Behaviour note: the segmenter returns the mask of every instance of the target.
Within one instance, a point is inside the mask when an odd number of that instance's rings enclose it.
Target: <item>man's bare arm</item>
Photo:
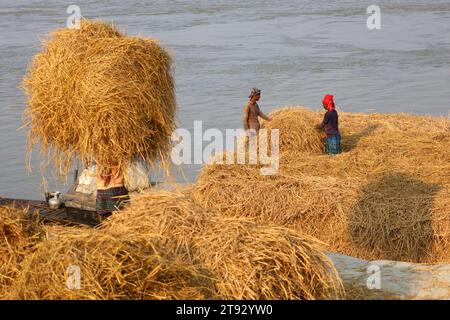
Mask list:
[[[262,118],[267,121],[271,121],[271,117],[266,116],[259,108],[259,112],[258,115]]]

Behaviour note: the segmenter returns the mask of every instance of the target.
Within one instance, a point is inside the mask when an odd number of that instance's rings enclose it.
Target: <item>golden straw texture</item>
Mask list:
[[[12,205],[7,207],[0,207],[0,297],[6,298],[9,293],[12,284],[21,272],[21,264],[27,255],[31,254],[34,246],[39,240],[42,234],[42,228],[36,220],[36,214],[29,215],[27,210],[16,208]]]
[[[28,255],[22,264],[20,275],[12,287],[11,298],[16,299],[180,299],[210,299],[214,297],[213,283],[207,271],[199,265],[195,265],[167,252],[160,244],[161,240],[149,234],[136,235],[119,233],[112,233],[101,230],[92,230],[84,228],[52,227],[49,230],[50,237],[37,245],[35,253]]]
[[[228,218],[195,205],[189,197],[179,192],[154,191],[133,197],[131,206],[122,211],[116,212],[98,229],[67,227],[51,225],[45,227],[46,239],[33,244],[32,250],[24,251],[22,259],[14,261],[16,274],[10,283],[2,284],[2,290],[9,293],[3,298],[14,299],[329,299],[341,298],[344,294],[340,279],[331,261],[323,253],[323,244],[312,238],[286,228],[257,223],[245,218]]]
[[[111,233],[118,232],[130,234],[155,234],[167,240],[165,246],[169,251],[184,255],[190,261],[199,262],[211,271],[216,281],[215,286],[218,296],[223,299],[328,299],[339,298],[342,293],[341,283],[331,262],[323,253],[323,245],[314,239],[284,227],[271,226],[266,224],[258,224],[248,219],[240,217],[224,217],[217,213],[205,210],[194,204],[190,198],[180,193],[158,192],[150,192],[132,199],[133,205],[125,211],[117,212],[103,227]]]
[[[62,29],[54,31],[43,43],[43,50],[34,57],[23,83],[28,99],[28,106],[24,114],[25,124],[29,131],[28,158],[34,145],[39,144],[44,167],[52,159],[59,175],[67,175],[71,164],[77,157],[86,162],[94,160],[101,164],[116,162],[125,169],[127,164],[137,158],[143,158],[152,166],[158,159],[166,166],[171,134],[175,127],[175,117],[176,106],[170,54],[155,39],[147,38],[129,37],[118,31],[114,27],[103,22],[83,20],[80,29]]]
[[[279,172],[271,176],[262,176],[257,166],[243,165],[211,165],[204,168],[191,192],[194,201],[207,209],[216,209],[228,216],[246,216],[257,220],[292,227],[309,235],[316,237],[330,246],[330,250],[370,260],[378,259],[401,260],[415,262],[450,262],[450,120],[443,118],[423,117],[404,115],[357,114],[340,112],[340,121],[343,152],[339,155],[307,154],[294,146],[302,146],[304,142],[295,142],[281,154]],[[298,128],[290,124],[286,127],[280,122],[280,130],[304,132],[305,122],[296,122]],[[272,113],[275,121],[277,114],[294,112],[292,108]],[[306,125],[315,126],[312,121]],[[311,111],[311,118],[316,113]]]

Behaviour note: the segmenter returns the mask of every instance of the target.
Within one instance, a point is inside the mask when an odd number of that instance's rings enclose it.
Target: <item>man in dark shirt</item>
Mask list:
[[[333,99],[333,95],[326,94],[323,100],[323,106],[327,111],[324,116],[323,122],[315,127],[318,129],[325,129],[326,131],[327,139],[326,137],[325,153],[330,154],[340,154],[340,134],[338,124],[338,114],[335,109],[335,105]]]

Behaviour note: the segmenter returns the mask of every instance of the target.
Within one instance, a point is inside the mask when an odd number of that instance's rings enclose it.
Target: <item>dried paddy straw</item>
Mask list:
[[[244,218],[226,218],[195,205],[190,198],[181,193],[160,191],[147,193],[133,198],[132,206],[123,211],[115,213],[100,229],[72,228],[51,225],[46,227],[46,239],[36,244],[32,253],[27,253],[18,265],[19,271],[14,281],[9,287],[8,298],[13,299],[262,299],[330,299],[342,297],[343,292],[341,283],[333,264],[322,252],[322,244],[312,238],[301,235],[286,228],[259,224]],[[76,268],[80,271],[80,287],[76,287]]]
[[[126,36],[114,27],[103,22],[83,20],[80,29],[62,29],[54,31],[43,43],[43,50],[34,57],[23,83],[28,99],[28,107],[25,113],[25,125],[29,129],[28,150],[30,158],[33,146],[39,144],[44,166],[47,161],[53,160],[60,175],[68,175],[72,161],[78,158],[85,162],[95,160],[102,164],[117,162],[125,169],[127,164],[137,158],[144,158],[151,166],[159,159],[164,166],[167,162],[167,153],[170,147],[170,138],[175,126],[174,118],[176,107],[171,65],[173,60],[170,55],[155,39]]]
[[[285,150],[281,155],[279,172],[272,176],[262,176],[258,166],[213,164],[204,168],[191,192],[194,201],[206,208],[218,210],[227,216],[242,216],[295,228],[328,244],[330,250],[370,260],[383,259],[433,263],[450,261],[450,139],[450,120],[443,118],[422,117],[403,115],[377,115],[355,114],[340,112],[340,118],[343,153],[337,156],[303,153],[296,148]],[[298,122],[298,129],[290,124],[288,129],[303,132],[305,123],[315,124],[308,122]],[[271,116],[283,113],[285,119],[293,108],[279,110]],[[295,142],[291,145],[302,145],[302,142]]]
[[[317,112],[312,112],[305,108],[283,108],[285,109],[276,110],[270,113],[272,121],[262,123],[262,128],[268,130],[268,138],[271,134],[271,130],[275,129],[279,129],[279,143],[280,153],[284,153],[286,151],[291,151],[303,153],[307,153],[320,154],[323,150],[323,142],[322,136],[319,131],[314,128],[315,125],[321,122],[321,115]]]
[[[255,223],[248,219],[240,217],[227,218],[210,211],[201,208],[194,204],[190,198],[180,193],[158,192],[151,192],[132,199],[132,206],[124,211],[118,212],[104,225],[104,230],[110,233],[118,232],[129,234],[153,234],[166,240],[165,246],[169,251],[184,255],[190,261],[195,263],[199,262],[211,271],[216,281],[215,286],[218,296],[222,299],[331,299],[340,297],[342,293],[341,283],[331,262],[322,252],[323,245],[310,237],[302,235],[287,228]]]
[[[16,208],[12,206],[0,207],[0,297],[6,298],[9,293],[11,286],[14,281],[20,274],[20,265],[23,259],[32,252],[34,245],[39,241],[42,231],[38,223],[34,220],[36,216],[28,214],[28,210]]]
[[[50,228],[51,238],[37,245],[35,253],[31,255],[23,262],[20,275],[14,286],[12,299],[81,299],[86,300],[101,299],[210,299],[215,297],[212,282],[206,270],[200,266],[188,263],[179,256],[171,255],[160,244],[162,240],[150,234],[133,235],[81,228],[54,227]],[[79,271],[79,287],[77,287],[77,267]]]

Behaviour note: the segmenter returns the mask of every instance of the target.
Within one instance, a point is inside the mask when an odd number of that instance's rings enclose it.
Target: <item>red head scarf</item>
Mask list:
[[[333,95],[326,94],[323,99],[323,106],[327,108],[330,113],[334,108],[335,110],[335,105],[333,99]]]

